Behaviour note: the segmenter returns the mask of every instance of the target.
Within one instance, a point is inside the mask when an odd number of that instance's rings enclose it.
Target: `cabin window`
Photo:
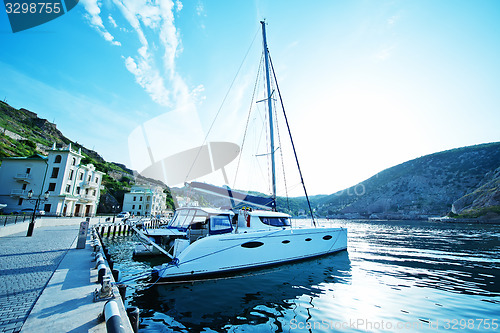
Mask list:
[[[169,226],[176,228],[188,228],[192,224],[201,223],[205,223],[209,216],[204,212],[191,209],[183,210],[178,210],[176,213]]]
[[[261,222],[267,225],[279,227],[284,226],[290,226],[290,224],[288,218],[284,217],[265,217],[261,216],[260,218]]]
[[[325,240],[329,240],[332,239],[332,236],[330,235],[326,235],[322,238]]]
[[[231,221],[229,215],[218,215],[214,216],[210,216],[210,233],[213,234],[229,232],[233,229],[232,228]]]
[[[247,248],[256,248],[261,246],[265,244],[264,243],[256,241],[252,241],[248,242],[241,244],[242,247]]]

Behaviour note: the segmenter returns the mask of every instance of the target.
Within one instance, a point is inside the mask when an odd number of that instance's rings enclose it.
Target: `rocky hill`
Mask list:
[[[130,186],[134,184],[153,184],[161,186],[167,189],[166,185],[158,181],[143,177],[122,164],[106,161],[99,154],[64,136],[62,132],[58,130],[56,124],[52,123],[46,119],[41,118],[35,113],[24,108],[16,109],[0,100],[0,157],[23,156],[29,156],[36,153],[46,154],[47,150],[51,148],[53,144],[62,145],[72,144],[76,149],[81,148],[84,157],[83,164],[93,163],[96,169],[105,173],[102,184],[106,187],[102,192],[98,212],[103,213],[111,212],[111,206],[122,205],[124,193],[130,191]],[[169,204],[173,208],[173,198],[168,194]]]
[[[322,216],[352,218],[380,218],[384,219],[417,218],[425,218],[429,216],[442,216],[451,212],[453,207],[453,214],[475,214],[476,217],[488,213],[492,217],[499,213],[500,179],[500,142],[454,149],[425,156],[401,164],[385,170],[367,180],[345,190],[335,193],[320,200],[317,207],[317,213]]]
[[[498,218],[500,215],[500,167],[495,170],[488,173],[486,175],[479,185],[479,187],[471,191],[453,203],[451,216],[456,217],[476,218],[481,217],[488,219]]]

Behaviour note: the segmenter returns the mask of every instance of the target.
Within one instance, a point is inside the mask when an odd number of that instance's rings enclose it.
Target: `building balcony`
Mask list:
[[[98,186],[98,184],[92,181],[86,181],[82,183],[82,187],[87,188],[97,188]]]
[[[14,197],[27,197],[27,193],[28,191],[20,189],[12,189],[11,192],[11,196]]]
[[[15,175],[14,178],[16,181],[24,183],[29,183],[32,179],[32,175],[27,173],[19,173]]]
[[[96,196],[94,196],[89,194],[87,195],[83,194],[79,196],[79,200],[83,202],[92,202],[96,200]]]

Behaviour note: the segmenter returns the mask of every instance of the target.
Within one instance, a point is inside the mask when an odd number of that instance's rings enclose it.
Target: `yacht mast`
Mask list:
[[[273,120],[272,104],[271,91],[269,63],[269,56],[267,44],[265,25],[265,21],[261,21],[263,38],[263,42],[265,65],[266,76],[267,90],[267,97],[269,118],[270,134],[270,150],[271,156],[272,178],[272,196],[274,203],[276,200],[276,187],[275,164],[275,157]],[[275,204],[273,210],[276,210],[276,206]]]

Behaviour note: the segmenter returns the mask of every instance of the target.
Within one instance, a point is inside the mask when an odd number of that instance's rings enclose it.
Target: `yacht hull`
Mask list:
[[[174,262],[156,267],[158,278],[168,280],[184,280],[199,279],[210,276],[224,275],[239,271],[292,262],[338,252],[347,249],[347,228],[308,228],[300,229],[282,228],[275,230],[258,231],[249,233],[236,233],[217,235],[206,237],[195,242],[187,247]]]

